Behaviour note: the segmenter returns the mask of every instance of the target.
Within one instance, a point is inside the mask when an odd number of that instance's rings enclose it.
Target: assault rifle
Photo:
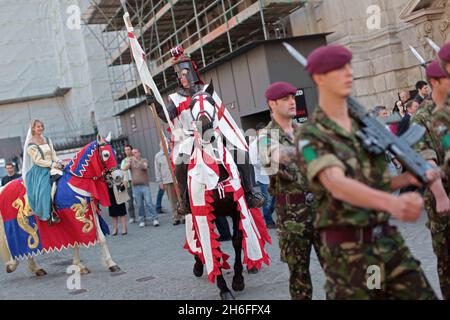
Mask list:
[[[357,137],[361,140],[363,147],[369,152],[373,154],[378,155],[389,151],[405,168],[416,176],[423,183],[427,184],[428,180],[426,174],[427,170],[434,168],[416,152],[410,147],[419,142],[427,129],[415,123],[411,124],[407,132],[400,137],[396,136],[386,128],[384,124],[380,123],[377,119],[370,115],[363,106],[358,103],[353,97],[348,97],[348,106],[350,114],[362,125],[362,128],[356,132]]]

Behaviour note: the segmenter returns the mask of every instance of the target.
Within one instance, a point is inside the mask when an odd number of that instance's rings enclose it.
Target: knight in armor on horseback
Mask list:
[[[31,125],[25,142],[24,151],[24,158],[22,171],[23,177],[27,190],[27,194],[30,206],[32,210],[41,221],[48,221],[49,226],[61,222],[53,205],[53,200],[56,190],[56,182],[62,175],[63,166],[56,154],[52,142],[49,138],[43,136],[44,126],[43,122],[39,120],[34,120]]]
[[[178,212],[183,215],[191,212],[188,195],[187,184],[188,165],[193,149],[194,134],[193,125],[193,120],[190,108],[191,98],[197,93],[204,89],[205,85],[200,78],[199,72],[196,63],[188,56],[184,54],[184,49],[180,46],[171,49],[171,53],[173,58],[172,63],[178,79],[179,88],[174,94],[170,95],[170,102],[167,109],[170,120],[176,122],[176,127],[180,128],[180,132],[174,133],[175,139],[173,158],[175,165],[175,174],[179,185],[183,203],[179,205]],[[259,193],[253,193],[253,188],[251,176],[252,168],[248,160],[248,152],[243,155],[237,154],[241,151],[237,150],[233,155],[239,159],[245,159],[245,163],[240,163],[236,161],[241,178],[246,200],[250,208],[261,207],[264,203],[264,197]],[[159,117],[164,121],[167,121],[162,107],[153,96],[147,95],[148,104],[154,103]]]

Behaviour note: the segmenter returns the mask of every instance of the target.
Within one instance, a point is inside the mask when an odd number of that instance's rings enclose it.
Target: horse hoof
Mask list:
[[[121,271],[120,267],[116,265],[116,266],[109,267],[110,272],[114,273],[119,272]]]
[[[84,268],[80,268],[80,275],[85,275],[90,274],[90,270],[86,267],[82,267]]]
[[[196,277],[202,277],[204,269],[203,270],[203,266],[204,265],[195,263],[194,265],[193,272]]]
[[[250,269],[247,269],[249,275],[250,274],[256,274],[260,271],[255,267],[254,267]]]
[[[240,277],[234,276],[233,279],[232,283],[232,287],[235,292],[239,292],[244,290],[245,286],[244,278],[242,276]]]
[[[47,273],[44,269],[40,269],[36,271],[35,274],[37,277],[41,277],[47,275]]]
[[[221,292],[220,294],[221,300],[235,300],[235,298],[231,292],[227,291],[228,292]]]
[[[8,265],[6,267],[6,272],[9,273],[14,273],[12,272],[16,271],[16,266],[12,266]]]

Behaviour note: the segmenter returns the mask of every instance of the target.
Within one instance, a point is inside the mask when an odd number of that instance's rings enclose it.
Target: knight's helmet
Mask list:
[[[190,56],[185,54],[182,46],[181,45],[171,49],[172,59],[172,64],[175,71],[177,75],[178,84],[181,85],[182,70],[188,70],[187,76],[187,80],[192,84],[190,85],[199,84],[204,84],[200,77],[199,71],[195,61],[192,60]]]

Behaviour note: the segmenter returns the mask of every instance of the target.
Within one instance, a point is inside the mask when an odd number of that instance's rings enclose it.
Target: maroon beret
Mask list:
[[[429,78],[438,79],[447,77],[445,73],[442,69],[440,65],[440,61],[436,60],[435,60],[428,65],[426,69],[426,76]]]
[[[342,46],[338,45],[328,45],[316,49],[309,55],[306,70],[311,74],[324,74],[342,67],[351,61],[353,56],[351,52],[346,48]]]
[[[439,58],[444,61],[448,63],[450,62],[450,42],[448,42],[442,47],[438,54]]]
[[[285,97],[291,94],[295,95],[298,90],[298,89],[291,85],[291,84],[284,82],[277,82],[272,84],[266,89],[265,96],[268,100],[272,100],[274,101]]]

